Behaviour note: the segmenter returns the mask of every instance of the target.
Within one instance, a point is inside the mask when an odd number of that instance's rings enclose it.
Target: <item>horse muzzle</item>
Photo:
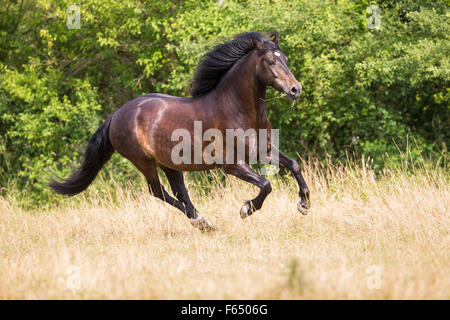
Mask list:
[[[286,92],[286,94],[289,100],[294,100],[298,98],[301,94],[302,90],[302,88],[301,84],[298,83],[298,84],[291,86],[291,89],[290,87],[289,92]]]

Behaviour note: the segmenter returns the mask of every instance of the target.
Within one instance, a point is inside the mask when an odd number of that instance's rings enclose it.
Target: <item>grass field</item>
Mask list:
[[[213,187],[207,196],[202,195],[190,184],[191,198],[205,218],[219,230],[212,233],[202,233],[191,227],[188,220],[177,210],[149,196],[145,188],[120,185],[108,196],[98,194],[94,188],[62,206],[44,210],[24,210],[7,199],[0,199],[0,299],[71,299],[141,299],[378,299],[450,299],[449,229],[450,193],[447,174],[441,169],[425,168],[389,170],[377,178],[369,167],[365,163],[343,167],[323,167],[305,163],[304,174],[311,190],[312,208],[306,217],[296,211],[297,187],[292,179],[272,179],[274,191],[269,195],[261,211],[242,221],[238,213],[243,201],[253,197],[257,191],[254,187],[230,177],[225,188]]]

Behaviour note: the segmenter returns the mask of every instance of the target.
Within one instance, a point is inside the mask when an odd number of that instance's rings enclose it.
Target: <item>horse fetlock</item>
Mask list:
[[[310,194],[310,191],[308,187],[303,187],[305,188],[301,188],[300,192],[300,196],[304,197],[303,196],[308,199]]]
[[[195,212],[195,217],[190,219],[191,224],[195,227],[197,227],[201,225],[206,224],[206,222],[204,218],[197,212]]]

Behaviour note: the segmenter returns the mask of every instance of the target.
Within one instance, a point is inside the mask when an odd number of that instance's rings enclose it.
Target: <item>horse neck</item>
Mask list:
[[[216,105],[222,108],[227,108],[231,111],[257,121],[265,116],[265,108],[266,86],[257,79],[255,71],[257,60],[257,53],[254,51],[248,54],[236,63],[224,76],[215,90]],[[226,105],[223,104],[225,100]]]

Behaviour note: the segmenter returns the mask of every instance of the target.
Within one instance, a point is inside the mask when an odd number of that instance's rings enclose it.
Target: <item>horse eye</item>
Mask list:
[[[273,60],[268,59],[267,61],[269,65],[275,65],[275,61]]]

